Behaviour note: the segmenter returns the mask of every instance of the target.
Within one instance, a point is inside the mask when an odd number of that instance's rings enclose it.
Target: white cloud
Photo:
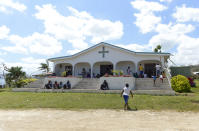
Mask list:
[[[48,5],[39,6],[35,6],[36,10],[38,11],[35,15],[36,18],[44,21],[45,31],[45,33],[48,33],[54,35],[57,39],[62,40],[66,40],[70,43],[72,44],[75,49],[84,49],[88,47],[88,42],[96,43],[99,42],[109,40],[113,40],[121,38],[123,34],[123,24],[119,21],[117,21],[113,22],[109,20],[97,19],[95,18],[85,11],[81,11],[81,12],[71,7],[67,7],[71,13],[72,14],[68,16],[64,16],[58,12],[57,13],[56,7],[51,5],[52,4],[46,4]]]
[[[121,44],[118,44],[117,46],[130,50],[138,52],[147,51],[151,51],[151,47],[147,44],[143,45],[137,44],[129,44],[125,45]]]
[[[46,60],[44,59],[36,59],[32,57],[25,57],[27,58],[22,58],[21,61],[27,63],[31,64],[35,63],[39,64],[42,63],[46,63]]]
[[[199,38],[194,38],[184,35],[179,38],[180,43],[178,47],[177,46],[177,51],[172,58],[174,62],[178,64],[179,65],[194,65],[199,64],[199,58],[198,60],[199,52]]]
[[[9,52],[19,54],[28,54],[28,52],[26,48],[25,47],[21,47],[21,46],[16,45],[14,46],[7,46],[1,47],[1,49],[6,51]]]
[[[160,2],[168,2],[169,3],[173,1],[171,0],[160,0]]]
[[[175,47],[176,46],[181,42],[179,38],[183,35],[193,31],[195,29],[192,25],[188,24],[190,25],[180,24],[173,24],[171,23],[167,25],[165,24],[158,24],[158,25],[155,30],[155,31],[159,33],[158,34],[153,36],[150,40],[149,43],[149,44],[152,48],[153,50],[157,45],[161,45],[163,50],[164,51],[168,51]]]
[[[139,30],[143,33],[147,33],[153,31],[155,29],[156,25],[160,23],[161,21],[161,17],[159,17],[154,14],[155,12],[159,12],[164,10],[168,8],[163,5],[157,2],[150,2],[143,0],[135,0],[131,2],[131,4],[135,9],[139,10],[139,13],[134,13],[134,15],[136,18],[135,25],[141,29]]]
[[[68,54],[72,55],[77,53],[81,51],[82,50],[76,49],[72,50],[67,50],[67,54]]]
[[[14,46],[7,46],[0,48],[2,49],[10,52],[26,54],[32,53],[32,54],[49,55],[47,56],[53,55],[60,52],[62,49],[62,44],[53,37],[48,35],[48,34],[33,33],[31,36],[23,37],[21,37],[17,35],[13,35],[9,36],[9,38],[10,42],[14,44]]]
[[[16,10],[20,12],[24,12],[27,8],[24,4],[17,2],[12,1],[14,0],[0,0],[0,11],[6,13],[10,13],[11,12],[10,9],[12,9]]]
[[[26,72],[26,73],[30,75],[33,74],[38,74],[42,72],[42,71],[39,70],[40,64],[40,63],[44,63],[47,61],[44,59],[38,59],[31,57],[25,57],[27,58],[22,58],[22,59],[18,61],[20,62],[8,62],[2,59],[0,59],[0,62],[6,63],[4,64],[9,68],[14,66],[14,67],[18,66],[23,68],[21,69]]]
[[[176,10],[175,14],[174,12],[172,16],[177,19],[178,22],[186,22],[190,21],[199,22],[199,8],[190,8],[185,6],[187,5],[182,5],[182,7],[176,7]]]
[[[175,50],[173,53],[174,56],[171,57],[175,64],[176,63],[178,65],[190,65],[199,64],[199,58],[198,60],[199,52],[199,38],[193,38],[189,36],[188,37],[188,33],[193,32],[195,28],[193,25],[189,24],[173,24],[171,23],[167,25],[165,24],[159,24],[155,30],[158,34],[153,36],[150,40],[149,42],[149,46],[151,46],[153,50],[158,44],[162,45],[163,52],[164,51],[169,52],[174,48],[176,48],[176,52]]]
[[[10,31],[10,30],[7,26],[3,25],[4,26],[0,26],[0,39],[4,39],[7,38]]]

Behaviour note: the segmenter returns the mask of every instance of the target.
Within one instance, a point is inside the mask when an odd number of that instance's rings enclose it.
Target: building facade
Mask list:
[[[47,60],[54,63],[53,71],[56,75],[57,76],[61,76],[62,72],[66,72],[67,75],[71,75],[75,77],[100,77],[106,74],[113,74],[112,70],[118,70],[122,71],[124,75],[129,75],[129,72],[127,71],[128,67],[130,71],[130,75],[133,75],[135,73],[139,73],[139,67],[140,63],[142,65],[144,69],[144,73],[149,77],[151,77],[155,71],[155,66],[156,64],[160,64],[163,70],[167,65],[167,60],[170,56],[170,53],[165,53],[143,52],[136,52],[126,49],[113,45],[106,43],[102,42],[100,43],[80,52],[70,56],[66,56],[53,58]]]

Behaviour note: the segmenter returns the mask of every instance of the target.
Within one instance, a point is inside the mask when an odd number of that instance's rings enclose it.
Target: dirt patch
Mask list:
[[[160,112],[146,111],[127,111],[119,110],[121,111],[109,110],[99,110],[77,111],[69,111],[44,109],[38,110],[26,110],[22,111],[10,110],[6,111],[4,110],[0,110],[0,131],[36,131],[40,130],[45,131],[56,131],[54,130],[61,131],[71,130],[80,131],[88,131],[86,130],[97,131],[105,130],[109,131],[112,130],[116,131],[133,130],[133,129],[138,130],[171,130],[199,130],[199,125],[198,127],[199,119],[199,113],[189,112],[180,112],[164,111]]]

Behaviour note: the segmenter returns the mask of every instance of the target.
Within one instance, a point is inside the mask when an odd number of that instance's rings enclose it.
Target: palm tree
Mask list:
[[[44,72],[48,73],[49,71],[49,65],[45,63],[40,63],[40,65],[39,69],[43,71]]]
[[[26,77],[26,73],[22,71],[22,67],[17,67],[19,66],[15,67],[12,67],[8,69],[7,70],[8,73],[6,75],[6,81],[9,86],[11,86],[12,82],[16,83],[18,81],[25,77]]]
[[[155,49],[154,50],[155,53],[161,53],[161,49],[162,49],[161,45],[157,45]],[[160,63],[161,61],[161,55],[160,57]]]
[[[159,53],[161,53],[161,49],[162,49],[161,45],[157,45],[155,49],[154,48],[154,52]]]

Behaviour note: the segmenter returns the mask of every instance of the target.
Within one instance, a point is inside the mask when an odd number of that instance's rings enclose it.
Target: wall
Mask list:
[[[51,77],[53,78],[48,77],[50,78],[45,78],[44,80],[44,84],[42,87],[46,86],[44,85],[46,84],[47,84],[50,79],[54,85],[54,83],[56,80],[58,83],[61,82],[64,84],[69,80],[71,84],[71,88],[73,88],[76,84],[82,80],[82,78],[70,77]]]
[[[109,53],[105,53],[105,57],[103,59],[102,54],[99,54],[99,51],[103,51],[102,50],[103,45],[101,45],[97,47],[92,49],[85,52],[80,55],[75,56],[71,57],[67,57],[61,60],[57,60],[55,63],[55,65],[61,63],[71,63],[73,66],[73,68],[76,64],[84,62],[88,62],[91,66],[92,69],[93,67],[93,65],[97,62],[109,62],[113,63],[113,67],[114,69],[116,68],[116,64],[121,61],[130,61],[134,63],[135,65],[134,69],[131,69],[137,71],[138,69],[138,67],[137,66],[140,61],[147,60],[160,60],[160,56],[152,54],[137,54],[133,52],[129,52],[125,50],[119,48],[111,47],[113,46],[104,45],[105,47],[105,51],[109,51]],[[100,72],[98,71],[96,70],[96,72]],[[162,60],[163,62],[163,59]]]
[[[101,77],[100,80],[100,86],[104,81],[105,80],[106,80],[108,84],[110,89],[113,90],[122,90],[124,87],[126,83],[128,83],[130,88],[133,89],[135,89],[135,78],[133,77]]]
[[[170,70],[170,72],[172,76],[181,75],[188,77],[190,77],[192,75],[191,72],[191,67],[189,66],[185,66],[183,67],[170,67],[171,72]]]

